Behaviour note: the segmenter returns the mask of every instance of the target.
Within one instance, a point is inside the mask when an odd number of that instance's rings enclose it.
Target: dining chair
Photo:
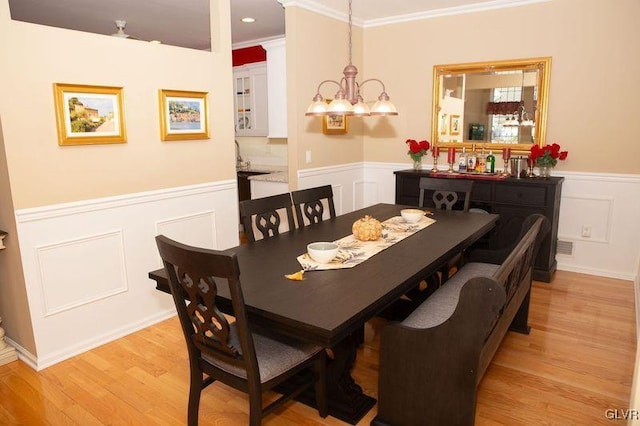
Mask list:
[[[424,177],[419,180],[419,207],[433,207],[437,209],[456,210],[469,211],[471,193],[473,186],[473,181],[464,179],[434,178]],[[438,288],[448,280],[454,271],[458,269],[463,261],[463,255],[460,253],[447,260],[438,268],[438,272],[426,277],[418,286],[406,293],[406,295],[412,302],[412,307],[416,306],[427,298]],[[431,204],[427,200],[427,195],[431,194]]]
[[[443,178],[445,179],[422,177],[419,182],[419,207],[425,207],[425,193],[432,193],[432,200],[433,206],[437,209],[457,210],[468,211],[469,209],[471,194],[473,187],[473,180],[461,179],[455,179]],[[457,207],[458,201],[462,202],[462,208]]]
[[[253,331],[248,319],[241,287],[239,265],[235,254],[188,246],[161,235],[155,238],[169,281],[170,288],[187,345],[190,368],[190,384],[188,406],[188,425],[197,426],[201,391],[216,380],[249,394],[250,425],[261,425],[262,418],[287,401],[314,385],[318,410],[321,417],[327,417],[326,372],[326,355],[322,347],[264,331]],[[295,381],[300,385],[263,408],[262,393],[271,389],[304,370],[311,370],[307,380]],[[218,291],[230,293],[232,311],[235,321],[230,323],[215,302]]]
[[[295,228],[293,210],[289,193],[276,195],[257,199],[244,200],[239,203],[240,214],[243,227],[249,241],[254,242],[258,239],[273,237],[289,230]]]
[[[295,210],[298,226],[300,227],[321,222],[327,218],[325,214],[325,208],[328,207],[328,218],[336,218],[336,213],[333,198],[333,193],[331,185],[317,187],[290,192]]]
[[[425,192],[432,192],[432,200],[433,204],[436,209],[456,210],[469,211],[470,200],[473,187],[473,180],[425,178],[421,178],[419,182],[420,193],[419,196],[419,207],[425,207]],[[453,258],[448,260],[447,263],[440,268],[440,284],[444,283],[449,279],[451,271],[453,267],[458,267],[462,261],[462,254],[458,254]]]

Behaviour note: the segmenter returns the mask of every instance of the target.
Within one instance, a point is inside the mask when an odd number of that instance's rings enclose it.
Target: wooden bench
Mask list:
[[[521,236],[501,264],[482,262],[467,263],[445,284],[403,321],[385,326],[382,331],[380,349],[378,414],[371,425],[470,425],[474,424],[477,387],[501,342],[509,328],[528,334],[528,312],[533,260],[542,240],[550,229],[549,221],[543,215],[532,215],[525,220]],[[501,258],[503,251],[485,252],[475,256],[476,260]]]

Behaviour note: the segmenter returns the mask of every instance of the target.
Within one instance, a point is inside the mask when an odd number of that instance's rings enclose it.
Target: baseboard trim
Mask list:
[[[5,337],[7,343],[15,348],[17,352],[18,359],[26,364],[33,369],[37,371],[37,357],[16,342],[9,338]]]
[[[638,278],[634,275],[621,273],[614,271],[600,269],[580,267],[564,264],[559,260],[557,269],[563,271],[581,273],[591,275],[599,276],[616,279],[624,280],[632,282]]]
[[[80,354],[113,341],[140,330],[158,323],[175,316],[176,312],[174,308],[160,312],[143,320],[125,327],[101,335],[68,348],[63,351],[59,351],[43,357],[33,357],[33,355],[24,360],[26,363],[37,371],[39,371]],[[20,349],[16,348],[20,353],[19,358],[22,359],[22,353]]]

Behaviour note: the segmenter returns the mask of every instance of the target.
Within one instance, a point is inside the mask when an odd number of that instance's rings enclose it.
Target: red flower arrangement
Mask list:
[[[535,166],[541,167],[555,167],[558,160],[566,160],[569,151],[560,151],[560,145],[556,143],[540,147],[537,145],[532,145],[529,158],[534,162]]]
[[[412,139],[407,139],[405,143],[408,145],[409,149],[408,153],[410,157],[411,157],[413,161],[420,161],[424,155],[428,152],[430,145],[429,141],[423,140],[419,142]]]

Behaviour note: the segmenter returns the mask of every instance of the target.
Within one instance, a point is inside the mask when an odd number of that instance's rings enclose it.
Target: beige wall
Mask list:
[[[314,95],[320,82],[328,79],[339,80],[342,76],[342,70],[348,63],[348,27],[346,23],[296,7],[287,7],[286,12],[288,123],[289,167],[289,180],[291,189],[295,189],[297,182],[296,170],[321,167],[363,161],[362,119],[354,119],[350,120],[348,135],[326,135],[322,133],[322,119],[317,117],[306,117],[304,114]],[[362,71],[362,29],[355,27],[353,35],[353,63]],[[333,98],[337,88],[335,84],[325,84],[320,92],[324,98]],[[311,151],[312,163],[306,164],[306,151]]]
[[[6,248],[0,251],[0,316],[3,320],[2,325],[7,335],[14,341],[18,342],[30,352],[35,353],[35,344],[24,281],[15,217],[11,208],[12,202],[10,182],[6,166],[6,160],[2,130],[2,123],[0,119],[0,229],[9,233],[5,238],[4,243]]]
[[[380,119],[384,126],[367,126],[364,141],[365,161],[408,162],[404,140],[408,138],[429,138],[431,134],[431,102],[433,65],[441,64],[545,56],[552,56],[547,142],[556,142],[569,151],[569,158],[558,166],[559,170],[599,172],[640,173],[640,138],[636,124],[637,99],[640,89],[640,27],[636,22],[640,12],[640,2],[636,0],[555,0],[545,3],[368,28],[364,36],[364,61],[367,77],[376,76],[383,79],[400,114],[397,118]]]
[[[7,0],[0,0],[0,52],[5,61],[0,82],[0,113],[2,117],[8,167],[16,209],[234,178],[233,118],[229,15],[229,0],[211,0],[214,52],[208,52],[122,39],[37,25],[10,20]],[[120,86],[124,87],[124,107],[128,140],[126,144],[60,147],[57,140],[52,86],[54,82]],[[199,141],[161,142],[159,134],[158,92],[160,88],[209,92],[211,139]]]
[[[10,19],[8,0],[0,0],[0,56],[3,61],[0,84],[0,227],[11,233],[5,240],[8,248],[0,252],[0,312],[7,335],[33,354],[37,353],[30,318],[14,214],[14,210],[235,178],[235,153],[233,139],[233,108],[229,0],[211,0],[212,53],[129,40],[14,21]],[[60,147],[57,140],[53,96],[53,82],[119,86],[124,87],[124,107],[128,140],[126,144]],[[160,88],[209,92],[211,139],[198,141],[161,142],[159,134],[158,92]]]

